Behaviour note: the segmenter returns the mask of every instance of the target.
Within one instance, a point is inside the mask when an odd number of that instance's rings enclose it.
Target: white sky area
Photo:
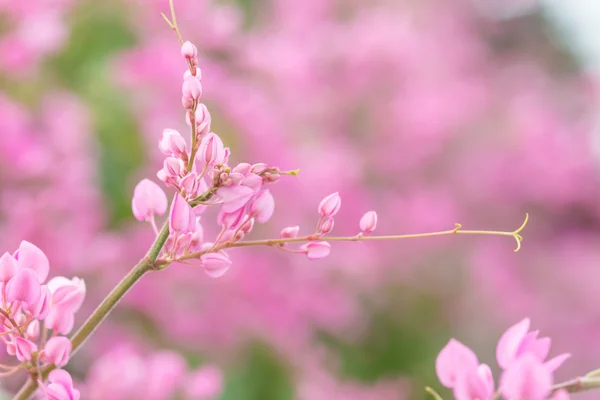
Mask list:
[[[543,9],[548,18],[561,33],[559,36],[573,51],[588,68],[600,74],[600,0],[541,0],[540,2]]]
[[[559,32],[558,38],[568,45],[579,58],[585,67],[593,74],[600,76],[600,0],[542,0],[542,6],[548,18]],[[600,108],[598,114],[598,122],[591,138],[591,142],[600,170]]]

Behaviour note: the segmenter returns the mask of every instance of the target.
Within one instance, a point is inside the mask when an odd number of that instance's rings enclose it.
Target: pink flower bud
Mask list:
[[[7,282],[16,275],[19,269],[16,259],[7,252],[0,257],[0,282]]]
[[[22,362],[31,360],[32,354],[38,350],[36,344],[24,338],[20,337],[15,337],[14,342],[15,355],[18,360]]]
[[[162,138],[159,143],[159,148],[163,154],[170,156],[181,157],[186,151],[186,144],[185,140],[178,131],[171,129],[164,129],[162,134]]]
[[[25,306],[28,312],[35,318],[42,320],[46,317],[50,309],[52,298],[50,291],[46,285],[42,285],[41,288],[41,294],[39,300],[34,304],[30,306]]]
[[[30,269],[20,269],[16,275],[6,284],[6,297],[9,302],[20,301],[32,306],[36,304],[40,298],[41,294],[41,286],[34,271]]]
[[[44,252],[36,246],[26,241],[22,241],[17,252],[15,254],[15,258],[17,259],[19,267],[29,269],[35,272],[35,274],[39,283],[43,283],[47,278],[49,271],[49,261]]]
[[[40,332],[40,324],[39,320],[33,320],[28,326],[26,330],[26,338],[31,341],[36,341],[39,336]]]
[[[318,211],[322,217],[331,217],[335,215],[339,210],[341,206],[341,199],[338,193],[336,192],[325,197],[320,203],[318,207]]]
[[[246,176],[250,174],[252,166],[248,163],[239,163],[239,164],[235,166],[232,170],[233,173],[238,173],[242,175],[242,176]]]
[[[191,43],[192,42],[186,41],[181,47],[181,53],[184,58],[189,59],[196,58],[198,53],[196,46]]]
[[[268,165],[264,163],[258,163],[253,165],[252,164],[251,172],[259,175],[265,171],[267,168],[268,170]]]
[[[57,336],[49,339],[44,348],[40,354],[40,360],[43,362],[56,365],[57,367],[61,367],[67,364],[69,360],[72,348],[71,341],[67,338],[63,336]]]
[[[195,172],[191,172],[181,179],[180,184],[179,182],[180,187],[184,190],[186,194],[192,197],[195,197],[198,191],[199,184],[197,175]]]
[[[70,279],[63,277],[55,277],[48,282],[48,287],[52,295],[52,302],[53,306],[59,306],[64,309],[68,310],[72,313],[77,312],[81,307],[85,298],[86,292],[86,288],[85,281],[77,277]]]
[[[250,204],[250,214],[256,218],[257,222],[264,223],[268,221],[272,216],[274,212],[275,204],[274,198],[268,189],[259,193]]]
[[[198,160],[210,166],[220,165],[224,163],[225,156],[225,151],[223,143],[219,136],[213,133],[208,133],[202,140],[199,151],[197,156]]]
[[[165,213],[168,206],[168,202],[165,192],[155,183],[147,179],[144,179],[135,186],[134,193],[132,200],[132,210],[135,217],[138,221],[151,220],[154,214],[162,215]]]
[[[238,241],[245,237],[247,234],[251,232],[254,226],[255,220],[253,217],[242,224],[241,228],[234,234],[236,235],[229,240]]]
[[[526,354],[511,364],[509,368],[503,373],[500,383],[500,392],[508,399],[545,400],[550,394],[552,389],[553,379],[551,372],[532,354]]]
[[[361,231],[367,234],[369,234],[375,230],[377,223],[377,213],[374,211],[370,211],[366,213],[361,217],[359,224]]]
[[[331,246],[328,242],[320,241],[313,241],[305,244],[300,248],[306,255],[308,259],[312,260],[316,260],[321,259],[327,257],[330,253]]]
[[[244,209],[246,208],[242,207],[230,213],[225,212],[221,209],[217,217],[217,223],[220,225],[225,226],[226,229],[236,229],[242,222],[246,214]]]
[[[73,328],[74,322],[74,313],[69,310],[68,308],[55,305],[52,305],[50,310],[44,321],[44,325],[49,329],[53,329],[58,333],[65,335],[69,334]]]
[[[171,157],[169,157],[164,160],[163,169],[166,175],[173,178],[181,176],[185,170],[185,165],[182,159]]]
[[[47,385],[41,384],[40,386],[46,397],[46,400],[80,400],[80,390],[74,389],[72,379],[70,375],[67,371],[60,369],[55,370],[51,371],[48,378],[49,382]]]
[[[195,230],[196,218],[194,211],[185,199],[177,193],[174,198],[171,207],[169,219],[169,229],[171,234],[177,233],[179,234],[190,233]]]
[[[300,227],[298,226],[294,226],[292,227],[287,227],[282,230],[280,234],[281,239],[282,238],[296,238],[299,232]]]
[[[234,186],[222,187],[217,190],[217,194],[223,202],[222,208],[223,212],[230,213],[240,209],[242,207],[251,199],[254,194],[253,190],[245,186],[241,185]]]
[[[323,235],[331,232],[334,226],[334,219],[332,218],[328,218],[322,225],[320,229],[320,233],[323,234]]]
[[[223,276],[228,270],[232,263],[228,257],[222,252],[217,253],[209,253],[202,255],[200,259],[205,271],[207,275],[213,278],[217,278]]]
[[[201,400],[209,400],[218,398],[222,392],[223,388],[223,379],[221,371],[218,368],[210,366],[206,366],[192,373],[191,374],[185,387],[186,398]]]
[[[186,110],[192,110],[195,102],[201,97],[202,93],[202,87],[201,83],[199,79],[193,76],[188,76],[184,81],[182,88],[182,104]]]
[[[280,174],[276,173],[275,173],[266,172],[262,174],[262,177],[264,182],[273,183],[278,182],[280,178]]]
[[[200,103],[196,110],[195,117],[196,127],[197,125],[196,132],[197,136],[200,137],[210,132],[211,124],[211,115],[207,108],[204,104]]]

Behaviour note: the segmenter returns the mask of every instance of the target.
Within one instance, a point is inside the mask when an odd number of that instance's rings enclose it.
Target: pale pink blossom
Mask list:
[[[132,200],[132,208],[135,218],[139,221],[149,221],[153,218],[155,214],[162,215],[166,212],[168,205],[168,201],[165,193],[157,184],[147,179],[143,179],[136,186]]]
[[[339,210],[341,206],[341,198],[337,192],[336,192],[329,195],[322,199],[318,207],[318,211],[322,217],[333,217]]]
[[[301,251],[311,260],[316,260],[321,259],[327,257],[330,253],[331,249],[331,245],[327,242],[321,241],[311,241],[301,246]]]
[[[57,367],[61,367],[67,364],[69,360],[72,348],[71,341],[67,338],[63,336],[57,336],[49,339],[40,354],[40,361],[56,365]]]

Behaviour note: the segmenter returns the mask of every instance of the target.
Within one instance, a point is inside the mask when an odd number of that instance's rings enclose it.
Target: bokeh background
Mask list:
[[[222,400],[304,399],[309,400],[423,399],[425,384],[439,388],[434,370],[435,355],[452,336],[476,349],[482,361],[494,365],[494,345],[504,329],[528,315],[542,334],[553,337],[553,354],[569,351],[574,355],[557,374],[565,379],[600,366],[600,151],[597,85],[600,8],[595,0],[372,0],[175,0],[182,36],[198,45],[205,92],[203,98],[213,116],[213,128],[233,150],[232,162],[261,162],[301,171],[300,177],[284,179],[272,189],[276,199],[275,218],[252,234],[256,238],[276,236],[288,224],[313,229],[319,199],[338,190],[344,201],[334,232],[355,235],[361,214],[374,208],[379,214],[378,234],[405,233],[451,229],[457,221],[468,229],[512,230],[520,225],[527,211],[531,217],[521,252],[513,254],[514,240],[495,237],[454,237],[399,242],[335,244],[330,258],[318,262],[268,249],[232,250],[234,265],[227,275],[215,281],[194,267],[178,266],[148,276],[131,292],[68,367],[86,399],[186,399],[168,389],[185,383],[200,368],[217,368],[223,375]],[[186,129],[180,101],[181,77],[185,67],[175,36],[159,15],[169,10],[167,0],[1,0],[0,5],[0,251],[15,249],[22,238],[34,242],[50,256],[52,273],[86,278],[88,294],[79,322],[144,253],[153,239],[148,225],[135,222],[129,209],[133,188],[141,177],[153,177],[162,164],[157,145],[163,128]],[[218,226],[206,217],[202,223],[208,235],[215,235]],[[16,390],[17,380],[5,383],[4,390]]]

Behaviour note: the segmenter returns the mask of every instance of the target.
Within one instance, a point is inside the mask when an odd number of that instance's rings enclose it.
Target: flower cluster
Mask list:
[[[508,329],[501,337],[497,344],[496,353],[497,362],[502,370],[498,392],[507,399],[547,400],[565,400],[570,398],[565,390],[553,390],[554,379],[553,374],[570,355],[566,353],[547,360],[551,342],[549,337],[538,338],[538,331],[529,331],[530,320],[526,318]],[[436,362],[436,370],[438,378],[444,386],[452,389],[456,400],[491,400],[497,398],[494,381],[490,367],[485,364],[480,364],[477,357],[473,351],[455,339],[451,339],[438,355]]]
[[[190,147],[178,130],[165,129],[158,145],[160,150],[165,156],[162,169],[156,175],[168,187],[174,187],[177,191],[171,204],[168,221],[169,236],[166,242],[163,260],[167,264],[174,261],[197,259],[210,277],[221,277],[229,268],[232,262],[224,249],[241,241],[253,228],[255,223],[265,223],[273,216],[275,201],[267,185],[278,181],[281,175],[295,175],[297,171],[282,172],[279,168],[262,163],[252,164],[240,163],[232,167],[229,163],[230,151],[217,134],[211,131],[211,116],[206,106],[199,101],[202,94],[201,72],[198,66],[196,46],[186,41],[180,49],[189,67],[183,75],[182,104],[186,113],[186,121],[191,129],[191,143]],[[323,198],[318,207],[320,216],[315,233],[299,240],[307,242],[296,250],[286,249],[286,240],[293,241],[297,238],[299,226],[284,228],[277,243],[279,248],[290,252],[304,254],[312,260],[326,257],[330,251],[330,244],[321,239],[333,229],[335,216],[341,208],[341,197],[337,192]],[[167,197],[161,188],[154,182],[144,178],[135,188],[132,203],[132,209],[136,219],[150,222],[158,235],[154,216],[164,214],[168,207]],[[201,215],[209,205],[220,205],[220,210],[217,216],[217,223],[221,229],[214,241],[205,241],[201,220]],[[369,235],[376,227],[377,215],[373,210],[364,215],[360,221],[360,237]]]
[[[22,241],[15,254],[5,253],[0,257],[0,287],[2,291],[2,301],[0,311],[1,337],[6,346],[7,353],[15,357],[21,363],[15,366],[0,366],[5,372],[1,374],[5,376],[23,369],[27,370],[32,378],[40,377],[40,368],[50,365],[60,368],[68,363],[72,348],[71,341],[63,335],[70,334],[74,324],[74,315],[80,308],[85,297],[86,289],[84,281],[78,278],[68,279],[64,277],[55,277],[45,283],[49,273],[49,261],[43,251],[27,241]],[[40,386],[47,399],[63,399],[67,393],[73,399],[79,399],[79,391],[73,388],[72,380],[68,372],[59,369],[51,372],[49,376],[49,384],[45,385],[40,381]]]
[[[158,400],[175,398],[182,399],[207,400],[216,398],[222,393],[223,379],[220,369],[211,365],[205,365],[198,369],[190,371],[183,356],[175,352],[169,351],[160,351],[145,355],[130,345],[122,345],[114,348],[96,359],[90,370],[89,376],[82,391],[85,398],[91,400],[126,400],[136,398]]]

